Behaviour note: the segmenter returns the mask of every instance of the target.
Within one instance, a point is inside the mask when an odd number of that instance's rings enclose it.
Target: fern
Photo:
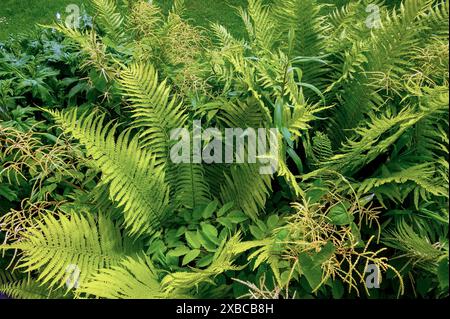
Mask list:
[[[230,170],[225,172],[225,180],[221,187],[221,198],[223,203],[234,202],[236,206],[249,216],[254,219],[258,216],[260,211],[264,206],[269,195],[271,187],[271,175],[260,175],[259,165],[255,164],[235,164],[230,167]]]
[[[260,0],[249,0],[247,11],[239,7],[238,11],[246,27],[250,39],[256,46],[258,50],[270,52],[273,47],[275,40],[275,25],[271,17],[272,10],[270,6],[265,4]]]
[[[391,229],[387,231],[383,238],[383,240],[387,245],[403,252],[405,256],[411,260],[414,266],[418,266],[427,271],[434,273],[436,272],[437,263],[441,257],[448,253],[448,247],[446,252],[444,248],[444,243],[438,242],[433,243],[429,237],[429,234],[421,234],[416,231],[402,219]]]
[[[103,125],[104,116],[96,117],[92,114],[78,119],[74,110],[65,114],[55,111],[51,113],[58,124],[62,126],[66,132],[70,133],[87,147],[88,152],[96,161],[103,174],[102,178],[104,183],[109,185],[110,196],[124,211],[125,225],[131,234],[139,235],[156,229],[168,211],[169,203],[169,188],[165,181],[165,174],[163,168],[156,163],[155,156],[140,148],[137,138],[130,139],[131,130],[127,130],[123,132],[115,139],[117,124],[111,128],[112,124]]]
[[[233,278],[258,292],[252,296],[283,296],[344,298],[359,295],[362,286],[369,296],[364,273],[368,264],[374,264],[382,271],[391,270],[377,296],[392,297],[396,286],[403,294],[403,279],[409,276],[415,292],[426,297],[448,295],[448,175],[449,171],[448,100],[448,0],[406,0],[397,6],[369,0],[341,1],[330,4],[317,0],[249,0],[246,8],[236,8],[248,35],[243,40],[218,23],[211,24],[213,40],[200,28],[183,19],[188,7],[183,0],[172,1],[172,7],[139,0],[91,0],[94,25],[73,29],[60,24],[30,47],[28,41],[19,41],[16,46],[39,52],[47,37],[57,39],[70,54],[50,65],[66,77],[66,66],[87,80],[83,97],[70,78],[60,82],[57,73],[44,66],[51,78],[41,77],[36,67],[49,59],[47,53],[36,56],[36,64],[28,63],[8,42],[0,52],[3,99],[0,103],[2,116],[9,124],[22,121],[11,108],[16,104],[36,104],[23,81],[23,74],[36,71],[39,83],[65,106],[67,91],[86,113],[78,114],[76,110],[55,111],[53,98],[48,112],[57,124],[55,128],[73,137],[74,153],[82,159],[82,166],[71,156],[55,152],[46,144],[65,145],[54,137],[54,128],[43,131],[47,116],[27,120],[45,119],[29,133],[3,137],[7,149],[0,149],[0,179],[11,183],[0,189],[1,207],[9,209],[0,223],[2,250],[8,250],[0,264],[13,266],[14,274],[0,270],[0,290],[13,298],[226,298],[243,295]],[[228,128],[272,128],[269,139],[278,143],[276,176],[261,174],[262,163],[191,163],[175,164],[170,159],[172,129],[190,128],[192,119],[224,132]],[[379,10],[381,24],[370,26],[370,8]],[[35,170],[36,163],[47,162],[48,155],[52,159],[43,176]],[[81,271],[74,285],[71,281],[74,269]],[[246,156],[253,141],[243,142]],[[208,141],[202,142],[201,150],[208,151]],[[259,153],[257,159],[266,159],[271,155]],[[39,175],[39,183],[30,185]],[[392,282],[393,273],[400,282]]]
[[[133,123],[134,127],[140,129],[140,142],[142,146],[147,147],[156,155],[158,161],[166,162],[169,155],[170,130],[172,129],[184,127],[187,117],[183,111],[181,103],[177,100],[176,96],[171,97],[171,91],[165,80],[159,84],[157,73],[153,66],[146,64],[135,64],[124,69],[121,73],[120,83],[124,91],[125,95],[130,101],[134,119]]]
[[[399,10],[400,13],[394,12],[386,17],[383,27],[374,31],[365,45],[360,45],[363,50],[367,50],[366,61],[354,79],[346,84],[341,93],[342,105],[335,109],[335,113],[333,117],[334,123],[331,127],[330,131],[342,132],[338,135],[334,133],[334,143],[339,144],[347,135],[347,130],[356,126],[365,114],[381,106],[386,102],[380,95],[380,91],[388,87],[395,91],[402,87],[400,80],[404,75],[411,71],[413,67],[410,62],[413,48],[418,45],[420,31],[423,27],[420,23],[420,17],[429,10],[431,1],[427,0],[409,0],[402,4]],[[358,60],[363,59],[359,56]]]
[[[274,13],[277,20],[277,28],[280,34],[286,34],[289,32],[294,32],[295,38],[295,42],[289,54],[302,57],[312,57],[323,56],[325,53],[325,46],[324,35],[327,31],[328,27],[323,16],[320,13],[323,7],[314,0],[309,0],[305,1],[299,0],[290,0],[286,1],[280,0],[276,0],[274,6]],[[302,81],[316,86],[321,88],[323,85],[324,74],[327,70],[320,64],[308,62],[301,65],[302,71]]]
[[[90,0],[94,8],[98,14],[97,21],[106,33],[108,38],[112,41],[117,45],[123,44],[125,38],[124,23],[124,19],[118,11],[117,8],[116,0]]]
[[[143,258],[139,257],[135,258],[128,257],[123,260],[117,265],[109,269],[103,269],[98,273],[94,275],[90,281],[82,286],[76,291],[79,296],[85,295],[91,295],[102,298],[115,299],[154,299],[165,298],[166,296],[162,290],[159,281],[159,274],[148,257]]]
[[[173,171],[170,175],[175,177],[173,181],[169,182],[174,186],[174,200],[181,206],[192,209],[208,203],[211,198],[211,194],[209,186],[205,177],[204,168],[202,164],[185,164],[181,163],[172,167]]]
[[[331,142],[327,135],[323,133],[319,132],[317,132],[315,136],[314,136],[312,140],[313,144],[312,150],[315,158],[318,163],[326,162],[327,161],[333,156],[333,152]]]
[[[388,113],[378,116],[371,114],[369,123],[355,129],[355,134],[358,136],[358,140],[350,140],[342,147],[343,153],[335,155],[329,161],[330,167],[345,174],[353,174],[376,158],[382,153],[387,151],[390,146],[409,128],[419,121],[424,114],[416,113],[410,108],[406,108],[397,114]],[[386,133],[390,134],[385,138],[380,138]]]
[[[60,299],[64,297],[64,292],[62,289],[56,290],[49,289],[46,285],[42,285],[38,282],[30,278],[26,278],[28,279],[23,279],[6,283],[0,285],[0,292],[4,293],[12,298],[19,299]]]
[[[430,200],[430,195],[447,197],[448,192],[448,188],[440,184],[440,179],[435,177],[435,168],[433,164],[426,163],[402,167],[398,167],[394,172],[392,165],[381,167],[382,175],[366,179],[358,185],[358,193],[363,194],[371,192],[375,193],[380,202],[383,203],[383,198],[389,198],[394,201],[403,202],[407,195],[412,191],[414,192],[414,202],[417,208],[420,199]],[[392,184],[408,184],[413,182],[414,187],[396,188],[392,188]]]
[[[92,215],[85,216],[73,213],[68,217],[61,214],[57,216],[48,215],[44,217],[42,222],[38,223],[39,227],[35,229],[29,229],[22,239],[9,245],[0,246],[3,249],[18,249],[22,252],[17,269],[23,269],[27,272],[39,271],[38,281],[51,287],[61,288],[72,276],[80,275],[76,279],[80,285],[87,281],[89,277],[100,269],[117,264],[123,257],[136,252],[138,247],[129,240],[122,238],[119,227],[110,220],[99,214],[97,223]],[[73,269],[79,269],[78,275]],[[70,269],[74,265],[79,268]],[[29,283],[24,283],[23,289]]]

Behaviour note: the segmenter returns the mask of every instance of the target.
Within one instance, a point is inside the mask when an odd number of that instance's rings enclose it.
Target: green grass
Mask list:
[[[37,23],[48,23],[56,19],[56,15],[58,12],[64,17],[65,13],[65,9],[68,4],[79,4],[87,2],[82,0],[0,0],[0,39],[6,39],[11,34],[15,34],[27,31],[34,28]]]
[[[6,39],[9,35],[19,33],[30,30],[38,23],[49,23],[55,20],[58,11],[64,19],[66,14],[65,9],[68,4],[87,4],[89,0],[0,0],[0,40]],[[238,16],[235,14],[235,10],[231,9],[229,5],[234,6],[244,5],[247,0],[186,0],[187,12],[187,17],[192,19],[193,23],[206,28],[210,22],[218,22],[227,26],[237,35],[242,35],[243,27]],[[163,7],[167,9],[171,6],[171,1],[163,0],[157,2],[163,3]]]
[[[240,18],[232,7],[245,6],[248,0],[186,0],[186,5],[187,9],[186,13],[188,18],[192,19],[195,24],[204,27],[208,27],[211,22],[217,22],[225,26],[234,34],[243,38],[245,32],[244,30],[244,26]],[[165,1],[165,3],[169,3],[172,1]]]

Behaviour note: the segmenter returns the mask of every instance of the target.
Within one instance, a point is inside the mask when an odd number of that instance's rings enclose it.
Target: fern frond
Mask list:
[[[241,128],[243,129],[252,128],[256,129],[262,127],[264,120],[264,114],[258,102],[254,98],[249,98],[245,100],[232,100],[218,99],[218,100],[201,106],[197,112],[198,115],[209,116],[214,115],[214,119],[221,128]]]
[[[80,296],[85,294],[89,296],[92,295],[100,298],[115,299],[158,299],[167,298],[166,294],[162,291],[159,280],[159,273],[148,257],[140,257],[134,258],[128,257],[123,260],[117,265],[109,269],[103,269],[92,277],[90,281],[80,287],[77,291],[77,295]]]
[[[265,205],[267,199],[270,193],[271,187],[271,176],[266,174],[260,174],[259,165],[254,164],[243,163],[241,164],[232,165],[229,170],[225,172],[225,180],[221,187],[221,198],[223,203],[234,202],[237,207],[250,217],[256,219],[262,209]]]
[[[64,296],[64,291],[61,289],[53,290],[46,286],[41,284],[33,279],[27,278],[2,284],[0,284],[0,292],[12,298],[17,299],[62,299]]]
[[[410,107],[404,109],[395,115],[389,112],[380,115],[370,114],[370,121],[354,130],[357,139],[348,141],[342,148],[343,152],[332,157],[329,162],[331,169],[351,175],[355,173],[363,166],[369,163],[381,154],[387,151],[390,146],[397,141],[397,140],[406,130],[410,128],[426,115],[420,112],[416,112]],[[386,138],[381,138],[385,133],[390,133]]]
[[[107,37],[111,39],[117,46],[123,43],[125,37],[124,24],[124,19],[117,9],[117,5],[116,0],[90,0],[94,8],[97,13],[96,20],[104,31],[106,32]]]
[[[408,193],[414,190],[414,201],[417,208],[420,198],[426,201],[430,199],[430,195],[448,197],[448,188],[441,184],[441,179],[436,177],[436,169],[433,163],[427,163],[407,166],[405,167],[396,167],[390,163],[381,168],[382,176],[373,177],[364,179],[358,186],[358,194],[375,193],[380,202],[383,203],[383,198],[389,198],[394,201],[402,202]],[[393,189],[391,186],[394,184],[405,184],[407,187],[402,188]],[[414,187],[407,186],[412,182]]]
[[[8,271],[0,269],[0,285],[2,285],[15,281],[17,281],[16,274],[13,272]]]
[[[68,217],[62,214],[44,216],[42,222],[38,222],[39,227],[28,229],[21,240],[14,243],[0,248],[7,249],[19,249],[21,257],[16,268],[31,272],[37,271],[39,274],[37,280],[42,284],[46,284],[50,287],[61,287],[70,279],[76,280],[79,284],[83,283],[93,274],[102,268],[110,267],[116,264],[125,256],[134,254],[138,248],[137,243],[132,243],[130,239],[122,238],[119,227],[110,220],[99,214],[97,222],[92,215],[85,216],[73,213]]]
[[[182,105],[178,100],[176,96],[171,96],[171,89],[165,80],[160,83],[158,79],[158,73],[152,65],[143,63],[138,63],[126,68],[121,72],[120,83],[125,95],[131,104],[131,109],[133,113],[133,127],[140,129],[140,142],[143,147],[148,147],[156,157],[158,163],[167,161],[169,153],[170,130],[184,127],[187,117],[183,109]]]
[[[312,139],[312,150],[315,158],[319,165],[320,165],[321,162],[328,161],[333,155],[332,145],[330,140],[326,134],[319,132],[318,131]]]
[[[317,0],[276,0],[273,9],[275,15],[279,34],[287,34],[294,31],[295,42],[291,52],[289,53],[291,58],[295,56],[308,57],[316,57],[325,55],[325,44],[324,35],[327,31],[328,26],[323,16],[320,12],[323,6],[319,4]],[[326,70],[323,65],[309,62],[301,65],[303,74],[302,81],[314,85],[320,89],[323,84],[323,77]]]
[[[185,164],[181,163],[170,167],[171,173],[169,174],[173,180],[167,181],[172,185],[174,185],[174,200],[180,204],[177,205],[192,209],[210,202],[211,198],[209,186],[204,175],[204,169],[202,164]]]
[[[430,239],[427,234],[420,234],[416,231],[402,219],[396,225],[393,229],[387,230],[383,237],[383,241],[386,245],[399,250],[404,253],[405,256],[411,259],[414,265],[433,273],[436,271],[437,263],[442,256],[448,253],[448,247],[446,252],[444,248],[444,243],[438,243],[440,242],[433,243]]]
[[[439,39],[444,41],[448,41],[449,33],[449,10],[450,6],[448,1],[442,0],[433,5],[431,9],[427,13],[423,15],[422,19],[421,19],[426,28],[423,32],[423,38],[427,40],[427,37],[431,36],[432,40]]]
[[[104,116],[96,117],[92,114],[86,117],[77,118],[76,110],[65,113],[54,111],[49,111],[60,126],[86,146],[89,155],[93,157],[102,172],[102,179],[105,184],[109,184],[110,196],[124,212],[125,225],[131,235],[139,235],[156,229],[161,221],[166,215],[169,203],[169,187],[166,183],[164,169],[161,165],[157,165],[155,156],[140,147],[137,137],[130,139],[131,130],[127,130],[121,133],[115,138],[117,126],[111,128],[112,123],[104,125]]]
[[[275,24],[272,18],[272,11],[271,7],[260,0],[248,0],[247,12],[240,7],[238,11],[246,26],[249,37],[256,47],[255,49],[258,49],[262,51],[270,52],[275,44],[276,34]]]
[[[381,28],[373,30],[365,43],[359,47],[365,52],[367,62],[357,67],[361,70],[352,76],[353,80],[349,81],[343,88],[340,94],[341,104],[334,110],[333,123],[330,127],[330,133],[333,132],[333,142],[337,145],[352,133],[348,129],[355,128],[365,115],[386,103],[386,97],[382,98],[380,92],[385,92],[389,90],[396,92],[403,88],[402,77],[413,72],[412,58],[414,50],[420,42],[420,33],[424,26],[420,23],[420,19],[430,8],[431,0],[409,0],[400,6],[398,12],[394,10],[383,19]],[[360,52],[356,61],[364,61]],[[361,28],[368,28],[364,24]],[[354,52],[349,56],[355,56]]]
[[[216,23],[212,23],[211,25],[212,33],[213,31],[215,37],[218,41],[219,46],[225,49],[234,48],[234,47],[239,48],[245,46],[245,42],[243,40],[239,40],[234,37],[224,26]]]

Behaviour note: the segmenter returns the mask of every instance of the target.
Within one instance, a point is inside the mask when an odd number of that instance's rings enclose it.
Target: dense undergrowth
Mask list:
[[[244,39],[237,38],[222,25],[212,24],[208,31],[194,26],[186,19],[183,1],[176,1],[168,14],[145,1],[91,0],[90,15],[82,13],[80,29],[71,28],[61,23],[43,27],[36,35],[19,36],[0,44],[0,143],[0,292],[16,298],[357,298],[439,298],[448,296],[448,1],[408,0],[394,7],[376,3],[380,20],[368,20],[370,1],[350,1],[339,8],[312,0],[249,0],[246,8],[237,9],[247,33]],[[169,159],[171,129],[187,127],[191,131],[194,119],[222,131],[228,128],[278,128],[278,171],[272,175],[259,174],[259,163],[198,164],[175,164]],[[368,276],[379,273],[375,280],[368,284]]]

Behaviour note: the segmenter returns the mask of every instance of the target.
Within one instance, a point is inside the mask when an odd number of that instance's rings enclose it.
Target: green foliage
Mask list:
[[[161,289],[156,269],[148,259],[137,258],[137,259],[128,258],[124,260],[117,266],[115,266],[110,269],[103,269],[93,277],[93,280],[80,288],[78,293],[111,299],[149,299],[164,298],[165,296]]]
[[[86,146],[88,154],[93,157],[102,172],[102,183],[109,184],[110,196],[119,207],[123,207],[125,224],[129,229],[131,234],[140,234],[157,228],[161,220],[165,215],[168,208],[168,199],[169,191],[164,179],[164,171],[157,165],[155,157],[151,154],[141,149],[136,138],[129,141],[131,130],[125,130],[115,139],[116,126],[109,125],[103,126],[104,115],[94,119],[92,115],[78,120],[74,111],[64,115],[57,112],[52,113],[56,121],[65,131],[69,132],[82,143]]]
[[[86,15],[79,30],[58,23],[34,36],[12,39],[0,48],[0,241],[0,292],[16,298],[282,298],[424,297],[437,298],[448,296],[448,9],[448,1],[406,0],[397,6],[365,1],[276,1],[248,0],[248,6],[236,8],[245,36],[212,22],[209,34],[184,19],[191,6],[180,0],[163,7],[144,1],[91,0],[92,22]],[[194,129],[193,120],[223,132],[228,128],[276,128],[278,170],[273,174],[260,174],[260,163],[174,163],[170,157],[173,129]],[[368,265],[375,265],[383,279],[378,290],[369,289],[365,282]],[[368,5],[378,5],[379,21],[369,17]],[[202,141],[201,150],[207,149],[211,141]],[[245,139],[244,149],[247,156],[250,144]]]
[[[117,264],[121,257],[132,253],[135,249],[131,240],[122,239],[119,228],[105,216],[99,215],[97,221],[90,215],[86,217],[72,213],[70,219],[63,215],[56,217],[50,215],[43,218],[42,222],[36,221],[36,226],[27,233],[21,241],[7,246],[2,246],[3,249],[18,249],[22,251],[18,268],[23,268],[28,273],[39,269],[40,273],[37,280],[52,287],[61,288],[70,277],[72,264],[79,268],[79,283],[83,283],[86,279],[100,268],[107,267]]]

